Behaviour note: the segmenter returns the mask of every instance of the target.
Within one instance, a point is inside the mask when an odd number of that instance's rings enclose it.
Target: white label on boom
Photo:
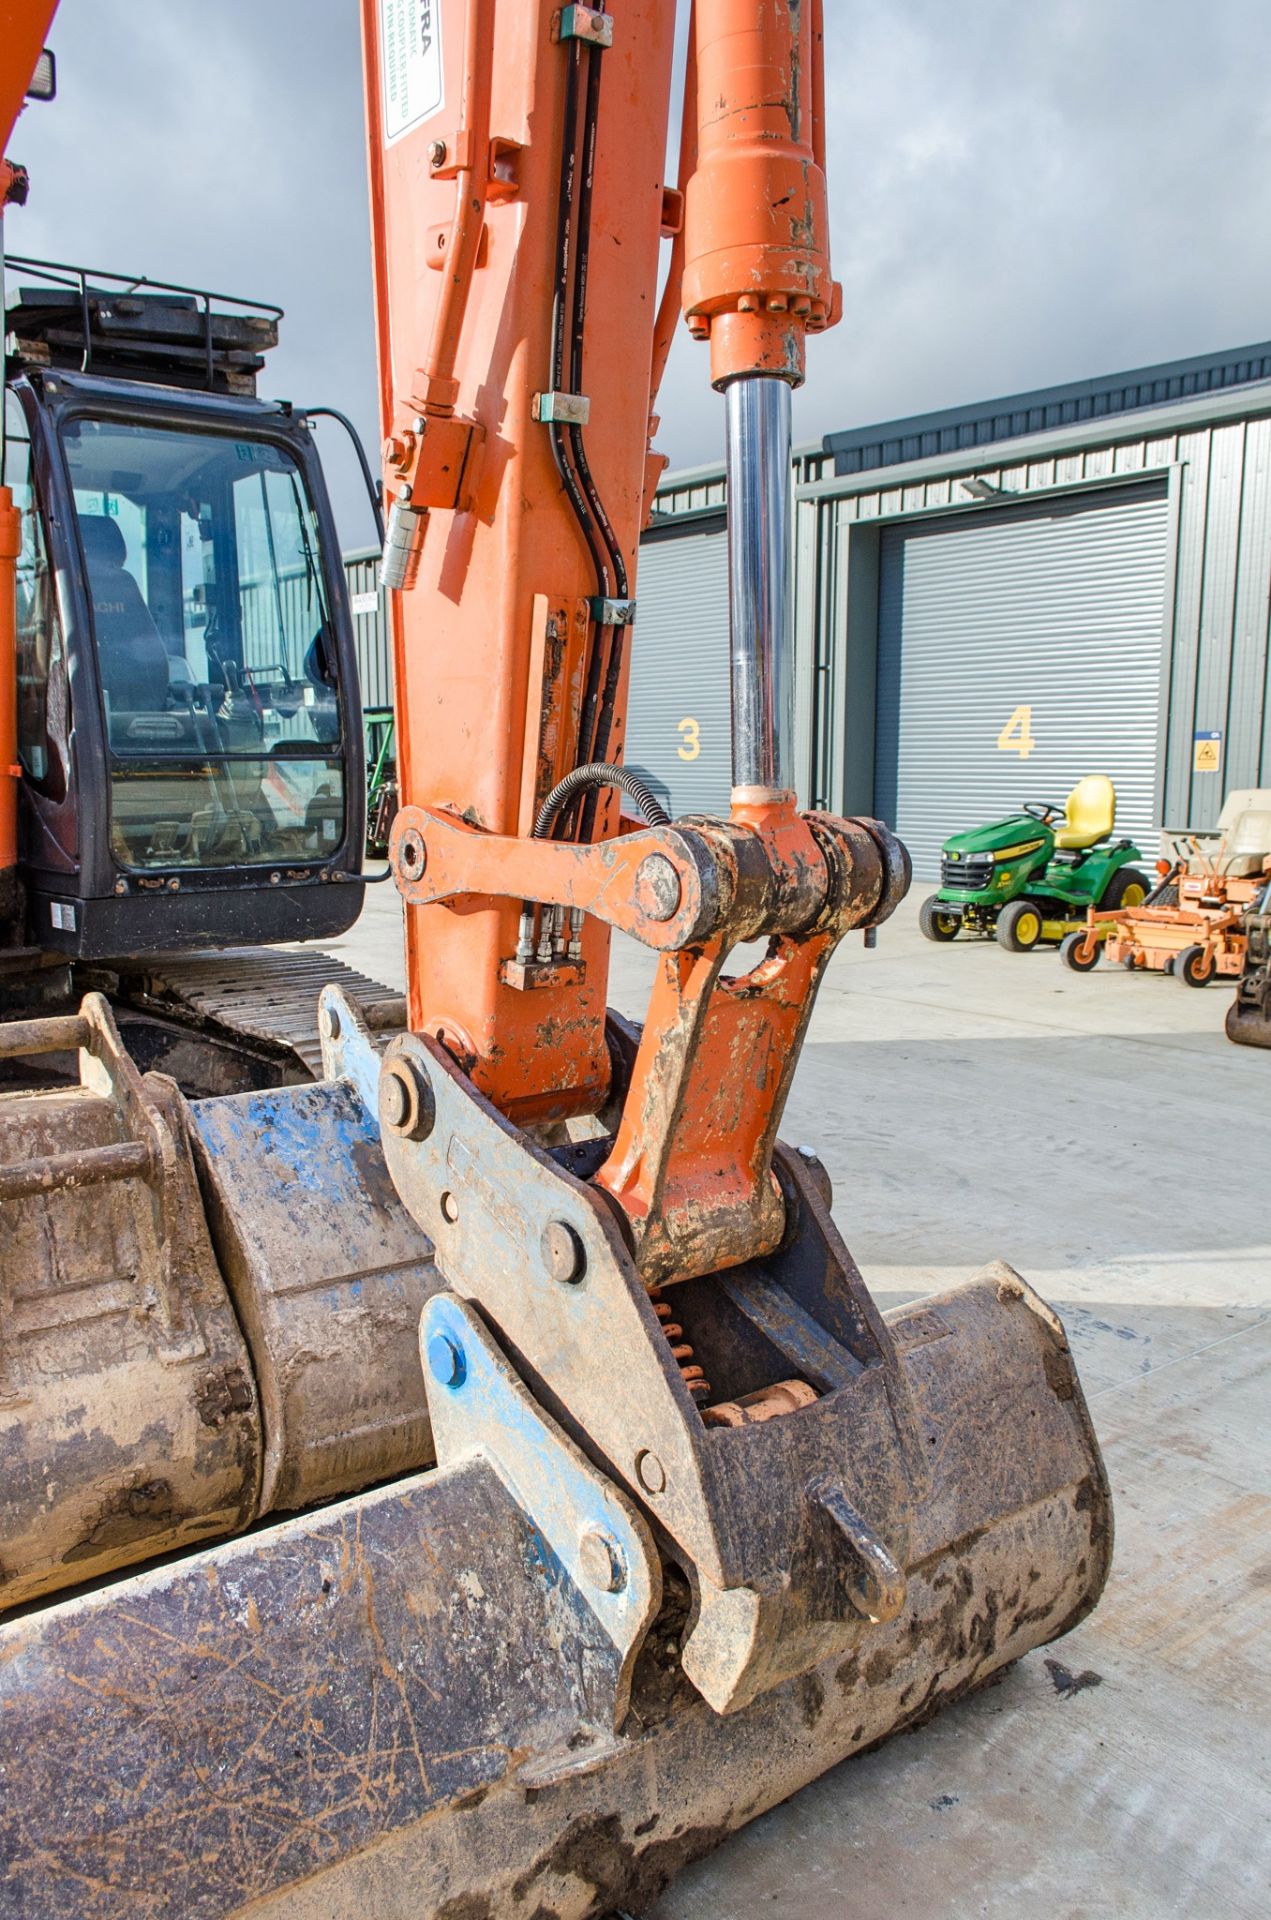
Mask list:
[[[440,13],[442,0],[380,0],[381,33],[380,44],[385,144],[390,144],[439,111],[444,103]]]

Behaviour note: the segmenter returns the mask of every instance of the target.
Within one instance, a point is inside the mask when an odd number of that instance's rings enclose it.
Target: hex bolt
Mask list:
[[[577,1284],[583,1277],[586,1267],[586,1253],[580,1237],[573,1227],[564,1221],[552,1220],[543,1230],[540,1241],[540,1249],[545,1269],[552,1280],[567,1284]]]
[[[439,139],[430,143],[428,150],[428,158],[430,166],[435,169],[440,167],[444,164],[447,154],[446,142]]]
[[[584,1577],[590,1585],[603,1592],[618,1593],[626,1586],[628,1574],[625,1559],[617,1543],[599,1528],[590,1528],[582,1537],[579,1548],[579,1561]]]
[[[833,1189],[829,1173],[816,1149],[806,1144],[800,1144],[795,1150],[798,1158],[806,1172],[811,1178],[811,1183],[827,1210],[832,1205]]]
[[[664,1466],[656,1454],[648,1449],[641,1449],[636,1456],[635,1464],[637,1477],[644,1490],[653,1495],[663,1493],[666,1485],[666,1474]]]
[[[680,905],[682,894],[680,879],[673,862],[664,854],[655,852],[646,856],[636,871],[634,889],[636,902],[648,919],[657,922],[664,922],[672,918]]]
[[[413,1060],[394,1058],[386,1063],[379,1082],[379,1104],[382,1123],[389,1132],[420,1143],[432,1133],[436,1117],[435,1097],[426,1076]]]
[[[462,1344],[452,1335],[436,1330],[429,1337],[427,1349],[430,1372],[439,1383],[451,1389],[458,1389],[465,1383],[467,1368],[466,1355]]]

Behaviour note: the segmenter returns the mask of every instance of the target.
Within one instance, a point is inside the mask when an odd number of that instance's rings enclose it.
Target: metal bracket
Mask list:
[[[403,1202],[431,1240],[447,1285],[478,1309],[516,1359],[530,1390],[648,1511],[691,1573],[696,1608],[682,1651],[685,1672],[716,1712],[728,1712],[871,1632],[870,1609],[883,1616],[868,1582],[883,1566],[903,1567],[910,1516],[925,1464],[892,1346],[811,1181],[789,1154],[780,1162],[792,1235],[769,1267],[735,1268],[728,1289],[710,1277],[674,1289],[722,1399],[799,1374],[818,1396],[789,1417],[731,1428],[705,1426],[605,1197],[522,1134],[480,1096],[443,1048],[423,1035],[402,1035],[388,1049],[381,1084],[382,1138],[389,1171]],[[524,1458],[533,1510],[550,1497],[545,1463]],[[789,1336],[769,1293],[748,1296],[767,1273],[786,1294]],[[839,1522],[826,1525],[826,1485],[838,1489]]]
[[[593,596],[589,602],[592,619],[602,626],[628,626],[634,624],[636,616],[636,601],[632,599],[622,599]]]
[[[377,1116],[381,1057],[361,1012],[336,985],[329,984],[319,993],[318,1026],[322,1049],[323,1079],[329,1081],[345,1079],[352,1083],[371,1117]]]
[[[571,4],[563,8],[553,21],[553,38],[562,42],[572,38],[577,38],[602,49],[612,47],[614,26],[613,16],[604,11],[579,4]]]
[[[584,395],[554,390],[539,393],[534,396],[532,404],[533,417],[542,424],[585,425],[589,422],[590,400]]]
[[[632,1503],[595,1469],[538,1406],[475,1313],[452,1293],[441,1291],[424,1304],[418,1337],[439,1469],[460,1464],[475,1454],[484,1455],[552,1556],[582,1594],[620,1657],[614,1731],[626,1715],[634,1659],[661,1602],[661,1567],[649,1528]]]

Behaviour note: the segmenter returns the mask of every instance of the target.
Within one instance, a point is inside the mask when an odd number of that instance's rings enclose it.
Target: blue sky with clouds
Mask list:
[[[1271,337],[1271,3],[1254,0],[826,0],[828,136],[834,264],[846,292],[843,325],[811,347],[809,384],[795,401],[798,437]],[[269,386],[298,401],[343,405],[376,440],[358,13],[354,0],[63,0],[51,39],[59,58],[59,101],[26,112],[10,147],[33,173],[31,204],[5,221],[8,249],[208,284],[281,302],[289,312]],[[722,451],[721,406],[705,381],[705,354],[684,336],[675,349],[662,399],[662,446],[677,466],[713,461]],[[335,478],[348,543],[368,537],[352,478]]]

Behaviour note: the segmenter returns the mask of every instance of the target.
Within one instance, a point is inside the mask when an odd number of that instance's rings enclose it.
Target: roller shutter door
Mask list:
[[[875,805],[909,847],[919,878],[936,878],[942,840],[1035,800],[1061,801],[1081,776],[1102,771],[1117,789],[1117,835],[1135,838],[1148,859],[1154,857],[1160,685],[1167,547],[1165,486],[1153,484],[1056,501],[1045,508],[1000,508],[884,531],[880,555]]]
[[[699,532],[643,542],[640,550],[625,763],[645,776],[672,815],[727,812],[731,782],[727,560],[727,537],[724,531]]]

